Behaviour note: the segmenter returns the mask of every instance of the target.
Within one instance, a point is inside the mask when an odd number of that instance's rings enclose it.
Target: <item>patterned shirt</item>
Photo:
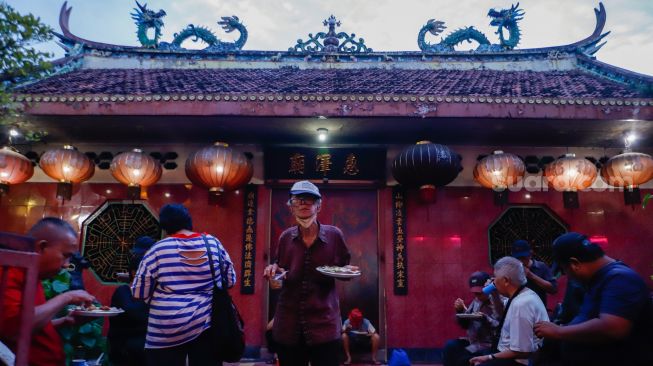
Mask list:
[[[190,341],[196,338],[205,330],[210,327],[213,283],[205,243],[199,232],[188,235],[178,234],[172,235],[156,243],[145,255],[138,269],[131,289],[134,297],[149,302],[150,307],[145,348],[164,348],[176,346]],[[206,235],[211,251],[216,272],[215,275],[218,288],[222,288],[218,254],[222,256],[223,271],[227,273],[228,287],[232,287],[237,279],[230,257],[218,239],[210,235]]]
[[[487,315],[482,319],[469,319],[457,318],[458,323],[467,330],[467,337],[470,343],[466,348],[470,353],[475,353],[483,349],[489,349],[499,334],[499,325],[502,314],[499,309],[503,309],[503,306],[497,306],[496,301],[502,301],[498,296],[490,295],[488,301],[483,302],[476,298],[474,298],[467,308],[466,314],[481,313]]]
[[[303,341],[309,345],[321,344],[340,339],[342,326],[340,315],[339,302],[334,278],[325,276],[315,269],[320,266],[343,266],[349,264],[350,254],[341,231],[336,226],[319,224],[319,229],[316,240],[310,248],[306,248],[297,225],[285,230],[280,236],[276,259],[279,267],[288,270],[279,297],[274,318],[273,336],[276,341],[285,345],[296,345]]]

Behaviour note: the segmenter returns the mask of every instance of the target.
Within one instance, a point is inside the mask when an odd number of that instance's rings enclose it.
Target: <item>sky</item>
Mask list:
[[[377,51],[418,51],[417,36],[419,29],[431,18],[445,22],[447,28],[443,35],[464,26],[473,26],[485,33],[492,43],[499,42],[494,28],[490,27],[487,13],[490,8],[506,8],[517,1],[494,0],[228,0],[144,0],[152,10],[164,9],[167,13],[161,41],[171,42],[174,33],[180,32],[187,24],[207,26],[223,41],[232,41],[238,36],[237,31],[227,35],[216,23],[222,16],[236,15],[247,27],[250,35],[244,50],[285,50],[295,45],[298,39],[307,39],[307,34],[325,30],[321,22],[333,14],[343,23],[339,30],[364,38],[367,46]],[[598,60],[636,72],[653,76],[653,0],[603,0],[607,13],[606,31],[611,31],[606,44],[597,55]],[[527,13],[520,24],[523,34],[520,49],[569,44],[585,38],[593,32],[595,25],[594,7],[598,7],[598,0],[521,0],[520,7]],[[68,5],[73,7],[70,19],[70,30],[78,36],[98,42],[137,46],[136,27],[130,15],[135,5],[134,0],[69,0]],[[58,17],[63,0],[5,0],[20,13],[32,13],[59,32]],[[54,42],[37,46],[54,54],[55,58],[63,56],[63,51]],[[183,43],[186,48],[203,48],[198,45]],[[432,43],[439,43],[439,37],[426,39]]]

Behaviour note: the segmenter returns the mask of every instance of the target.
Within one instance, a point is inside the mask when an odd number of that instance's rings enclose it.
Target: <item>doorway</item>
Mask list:
[[[362,276],[350,281],[336,281],[340,304],[341,316],[344,321],[352,308],[359,308],[363,313],[365,318],[369,319],[381,337],[383,346],[386,336],[383,331],[382,311],[379,287],[379,253],[378,204],[377,189],[360,189],[348,190],[321,188],[321,192],[323,196],[321,211],[318,215],[318,219],[321,224],[334,225],[341,229],[344,234],[346,242],[351,254],[351,264],[361,267]],[[273,258],[280,234],[287,228],[295,224],[290,215],[287,203],[289,197],[287,189],[273,189],[271,195],[271,236],[269,252]],[[278,291],[270,291],[268,298],[269,320],[273,315]]]

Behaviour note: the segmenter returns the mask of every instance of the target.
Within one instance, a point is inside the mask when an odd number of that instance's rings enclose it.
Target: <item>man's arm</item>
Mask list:
[[[34,308],[35,315],[32,328],[34,332],[41,330],[44,327],[52,320],[54,316],[66,306],[72,304],[91,303],[95,298],[83,290],[75,290],[60,294],[47,301],[47,302]],[[57,326],[62,321],[56,321],[52,323]]]
[[[540,277],[529,269],[525,268],[527,278],[534,282],[537,286],[541,288],[546,292],[550,294],[554,294],[557,293],[557,285],[550,272],[548,269],[544,275],[545,278]]]
[[[537,323],[534,328],[536,335],[540,337],[586,343],[594,343],[609,342],[625,338],[630,332],[632,328],[632,322],[627,319],[617,316],[609,314],[600,314],[599,318],[592,319],[582,323],[568,326],[561,326],[548,322]]]
[[[471,359],[470,362],[473,365],[477,365],[489,361],[493,358],[498,359],[527,359],[531,356],[531,352],[518,352],[510,350],[506,350],[500,352],[489,355],[478,356]]]

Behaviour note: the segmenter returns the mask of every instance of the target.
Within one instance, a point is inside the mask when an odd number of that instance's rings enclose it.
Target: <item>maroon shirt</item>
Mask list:
[[[349,264],[350,254],[341,231],[336,226],[318,224],[319,230],[316,240],[310,248],[306,248],[297,226],[286,229],[280,236],[275,261],[280,267],[288,270],[279,297],[274,318],[273,336],[276,341],[285,345],[298,345],[302,337],[309,346],[341,339],[341,316],[334,278],[326,276],[316,271],[317,266],[343,266]]]

